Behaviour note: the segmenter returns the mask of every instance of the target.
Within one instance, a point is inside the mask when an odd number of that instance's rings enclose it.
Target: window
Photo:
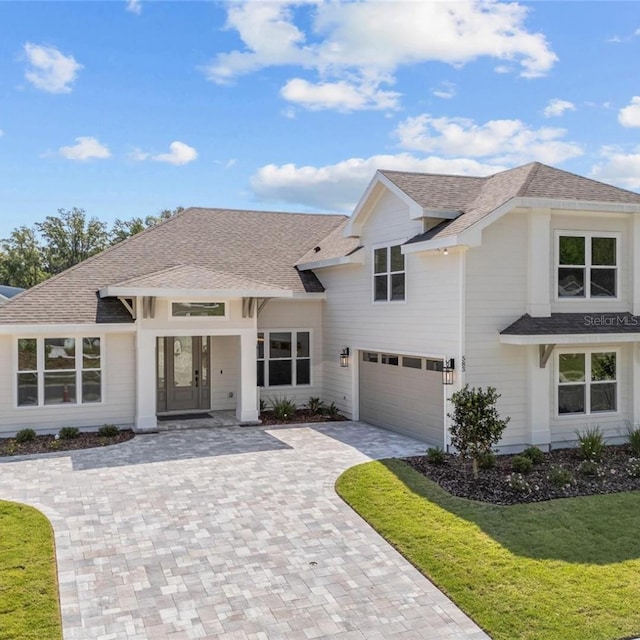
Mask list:
[[[101,339],[97,337],[75,338],[28,338],[18,339],[17,406],[27,406],[100,403],[102,397]]]
[[[401,245],[378,248],[374,249],[374,301],[401,301],[405,300],[405,258],[401,251]]]
[[[397,355],[383,354],[382,353],[381,360],[382,364],[386,364],[396,366],[398,366],[399,362],[399,359]]]
[[[586,351],[575,353],[561,353],[558,357],[558,415],[585,414],[591,414],[605,412],[613,412],[617,410],[617,352]]]
[[[444,364],[442,360],[432,359],[426,358],[426,370],[430,371],[441,372],[443,371],[443,366]]]
[[[422,369],[422,359],[413,357],[402,357],[402,366],[404,367],[418,369]]]
[[[558,298],[617,298],[617,238],[613,236],[604,236],[592,234],[578,235],[563,235],[558,236]]]
[[[172,317],[224,317],[226,312],[226,306],[224,302],[173,302],[171,307],[172,313]]]
[[[363,352],[363,356],[362,357],[363,361],[367,362],[378,363],[378,353],[374,352]]]
[[[311,371],[310,362],[310,331],[274,331],[258,333],[257,352],[257,379],[259,387],[311,385],[310,375]]]

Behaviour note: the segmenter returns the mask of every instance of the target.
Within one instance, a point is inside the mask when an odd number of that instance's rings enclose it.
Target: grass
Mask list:
[[[53,534],[49,521],[42,513],[25,505],[0,500],[0,640],[58,640],[62,638]]]
[[[496,640],[612,640],[640,635],[640,492],[601,495],[503,507],[454,497],[398,459],[367,463],[347,470],[337,481],[336,488],[344,500]]]

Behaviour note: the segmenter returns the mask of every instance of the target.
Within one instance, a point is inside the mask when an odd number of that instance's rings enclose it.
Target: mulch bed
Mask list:
[[[70,439],[60,439],[56,440],[54,435],[38,435],[34,440],[24,443],[18,443],[12,438],[0,438],[0,457],[48,453],[60,451],[77,450],[98,447],[102,447],[127,441],[133,438],[134,434],[132,430],[121,430],[117,436],[109,437],[99,436],[97,432],[80,432],[77,437]]]
[[[544,461],[534,466],[532,471],[522,476],[527,486],[516,490],[509,484],[509,478],[513,472],[511,466],[513,455],[498,456],[495,468],[480,470],[478,480],[473,478],[470,462],[461,461],[459,457],[447,454],[444,463],[439,465],[428,462],[426,456],[404,458],[405,462],[417,471],[440,485],[443,489],[456,496],[501,505],[537,502],[560,498],[612,493],[640,489],[640,477],[632,477],[628,470],[636,465],[640,474],[640,460],[635,460],[628,445],[607,446],[597,468],[596,475],[588,475],[579,469],[583,463],[576,449],[558,449],[544,454]],[[568,484],[558,486],[550,481],[549,475],[554,476],[554,468],[568,469],[572,477]]]
[[[341,415],[335,415],[329,416],[322,413],[315,413],[305,409],[298,409],[288,420],[276,419],[272,411],[268,410],[260,412],[260,418],[262,425],[269,426],[285,424],[317,423],[322,422],[344,421],[348,419]]]

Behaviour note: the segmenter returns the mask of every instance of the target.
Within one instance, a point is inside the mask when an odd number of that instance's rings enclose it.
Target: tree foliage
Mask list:
[[[112,245],[173,217],[185,209],[181,207],[161,210],[157,215],[137,217],[127,220],[117,219],[110,230],[105,223],[94,217],[88,217],[84,210],[75,207],[70,210],[59,209],[56,216],[48,216],[32,228],[22,226],[13,230],[8,238],[0,240],[0,284],[25,288],[29,288],[48,278],[73,266]]]
[[[450,429],[452,444],[463,458],[471,458],[474,477],[478,478],[478,463],[481,458],[491,453],[491,449],[500,439],[508,423],[510,418],[501,419],[496,408],[496,404],[500,396],[493,387],[487,387],[486,392],[481,388],[470,388],[466,384],[465,387],[453,393],[451,399],[454,409],[453,413],[447,415],[453,420]]]

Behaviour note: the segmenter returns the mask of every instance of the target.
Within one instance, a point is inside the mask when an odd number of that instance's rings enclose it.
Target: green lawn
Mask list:
[[[0,501],[0,640],[58,640],[62,638],[53,534],[49,521],[41,512],[24,505]]]
[[[453,497],[399,460],[368,463],[349,469],[337,480],[336,489],[343,499],[496,640],[590,640],[627,638],[640,635],[640,491],[503,507]]]

